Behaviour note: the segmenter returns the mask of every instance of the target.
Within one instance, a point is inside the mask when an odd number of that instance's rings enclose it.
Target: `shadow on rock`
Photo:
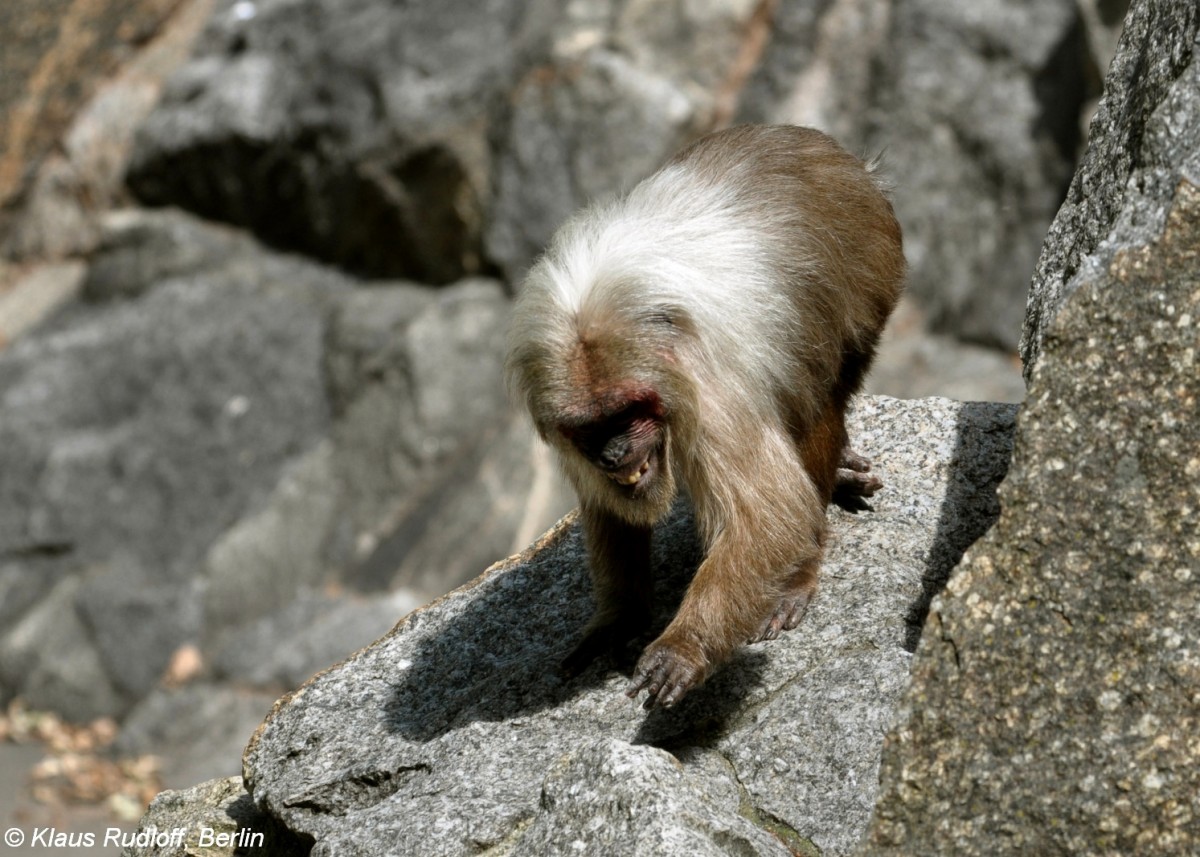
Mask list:
[[[926,558],[921,593],[907,611],[905,649],[915,651],[934,597],[944,589],[952,572],[968,548],[988,531],[999,517],[1001,507],[996,489],[1007,473],[1007,462],[1011,461],[1015,410],[997,408],[993,403],[964,403],[957,426],[957,435],[947,477],[947,485],[933,541]],[[1003,468],[996,468],[996,461],[1006,462]]]
[[[647,713],[632,743],[650,745],[679,756],[687,749],[714,749],[721,738],[728,734],[731,718],[745,709],[744,701],[749,690],[762,683],[768,657],[764,652],[743,647],[701,687],[691,691],[678,705],[670,709],[654,708]]]
[[[610,656],[599,659],[576,678],[562,680],[557,666],[580,639],[593,610],[586,554],[579,526],[571,516],[523,557],[508,575],[487,575],[474,584],[482,590],[473,599],[458,599],[438,631],[424,639],[411,663],[401,667],[384,715],[388,728],[408,739],[425,742],[475,721],[499,722],[559,706],[607,681],[616,665]],[[671,620],[703,556],[690,511],[682,502],[655,532],[653,549],[656,580],[655,635]],[[710,724],[717,699],[728,693],[730,684],[743,684],[756,674],[754,657],[745,652],[671,713],[652,712],[644,728],[644,741],[653,744],[676,730],[654,724],[684,720],[690,711]],[[419,630],[420,617],[410,632]]]

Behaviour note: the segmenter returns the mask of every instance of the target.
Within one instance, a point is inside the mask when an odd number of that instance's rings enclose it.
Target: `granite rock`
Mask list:
[[[890,736],[868,854],[1022,855],[1027,854],[1195,854],[1200,842],[1200,646],[1199,615],[1200,544],[1195,525],[1200,487],[1200,375],[1196,359],[1200,299],[1200,186],[1182,183],[1159,242],[1118,252],[1103,275],[1068,296],[1049,330],[1020,425],[1012,472],[1002,488],[1003,514],[994,529],[974,547],[934,606],[914,664],[913,686],[905,697],[902,722]]]
[[[291,837],[256,809],[237,777],[211,780],[181,791],[165,791],[156,797],[136,831],[124,835],[129,844],[122,848],[121,857],[235,857],[249,853],[277,857],[306,857],[309,844]]]
[[[354,279],[320,265],[266,250],[250,237],[176,211],[123,211],[105,216],[99,250],[83,276],[82,299],[0,352],[0,462],[7,476],[0,486],[0,692],[78,719],[123,714],[157,691],[175,653],[194,645],[204,670],[267,692],[280,693],[379,636],[407,611],[475,575],[493,560],[523,546],[574,505],[529,426],[509,409],[499,370],[509,301],[497,282],[478,278],[438,289],[397,282],[356,290]],[[253,665],[230,653],[247,644],[259,648]],[[236,771],[236,753],[226,757],[222,773]]]
[[[213,541],[258,503],[294,457],[317,442],[330,425],[321,372],[322,336],[334,294],[346,284],[339,275],[296,261],[226,247],[220,263],[163,277],[136,299],[74,304],[0,353],[0,467],[7,475],[0,489],[0,551],[7,573],[0,585],[17,596],[0,642],[0,681],[33,706],[47,706],[77,720],[122,712],[157,680],[176,646],[198,635],[202,615],[196,608],[197,569]],[[72,673],[70,701],[45,678],[85,659],[89,667]],[[22,642],[28,632],[44,643],[31,647]]]
[[[445,283],[480,270],[479,240],[490,158],[487,139],[490,117],[518,72],[520,59],[554,16],[551,4],[468,0],[397,5],[373,0],[239,3],[220,1],[191,59],[168,83],[162,103],[139,129],[128,173],[129,186],[144,203],[179,205],[204,216],[248,228],[270,244],[303,251],[361,274]]]

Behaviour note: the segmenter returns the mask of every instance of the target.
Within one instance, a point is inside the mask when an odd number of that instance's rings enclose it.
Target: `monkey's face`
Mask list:
[[[659,482],[665,462],[667,431],[657,396],[650,400],[644,399],[632,401],[619,410],[598,420],[579,424],[559,424],[558,431],[589,463],[614,484],[621,495],[633,499],[647,497]]]

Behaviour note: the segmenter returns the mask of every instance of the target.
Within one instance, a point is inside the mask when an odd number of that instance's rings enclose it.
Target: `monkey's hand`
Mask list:
[[[833,494],[833,502],[847,511],[856,512],[869,508],[864,500],[874,495],[883,485],[883,481],[870,472],[871,464],[870,460],[846,446],[842,451]]]
[[[634,700],[643,689],[648,692],[643,707],[649,709],[657,705],[668,708],[678,703],[688,691],[700,685],[706,677],[707,658],[695,647],[672,641],[665,635],[649,645],[638,662],[624,693]]]

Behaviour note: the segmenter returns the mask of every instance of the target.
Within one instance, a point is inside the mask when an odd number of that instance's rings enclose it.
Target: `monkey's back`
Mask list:
[[[799,411],[819,410],[830,396],[844,402],[855,390],[872,357],[879,334],[901,291],[904,269],[899,229],[889,202],[865,165],[817,130],[789,126],[743,126],[710,135],[694,143],[619,200],[588,207],[569,221],[531,272],[518,299],[514,339],[545,338],[547,370],[576,331],[596,327],[622,330],[631,342],[660,344],[680,353],[680,362],[700,385],[746,409],[758,409],[782,395],[803,403]],[[561,322],[545,325],[546,307],[553,306]],[[794,419],[805,422],[813,414],[797,412]],[[524,308],[536,306],[537,319]]]
[[[739,211],[761,222],[762,239],[784,286],[794,301],[804,329],[798,345],[807,352],[814,342],[837,342],[872,347],[903,290],[906,267],[902,247],[901,230],[883,186],[870,167],[823,133],[809,127],[779,126],[740,126],[707,136],[681,151],[666,168],[677,165],[735,197]]]

